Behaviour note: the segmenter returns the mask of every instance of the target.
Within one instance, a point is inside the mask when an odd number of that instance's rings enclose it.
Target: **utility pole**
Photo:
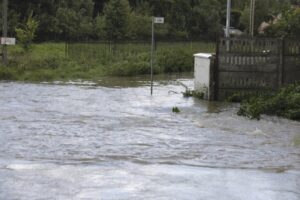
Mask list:
[[[227,0],[227,10],[226,23],[225,36],[227,40],[226,41],[226,50],[229,51],[230,49],[230,42],[229,44],[230,33],[231,13],[231,0]]]
[[[3,31],[2,36],[3,38],[7,38],[7,31],[8,27],[7,22],[8,4],[8,0],[3,0],[3,17],[2,15],[3,23]],[[6,65],[7,65],[7,45],[5,44],[3,44],[2,51],[3,64]]]
[[[230,28],[231,12],[231,0],[227,0],[227,11],[226,24],[225,37],[228,38],[230,37],[230,33],[229,32]]]
[[[252,37],[254,36],[255,22],[255,6],[256,0],[251,0],[250,5],[250,17],[249,32],[250,36]]]

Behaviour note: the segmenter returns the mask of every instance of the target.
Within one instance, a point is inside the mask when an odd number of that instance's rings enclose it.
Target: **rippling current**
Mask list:
[[[263,116],[262,121],[254,121],[235,115],[239,106],[235,104],[207,102],[183,97],[181,93],[185,89],[177,82],[181,82],[193,88],[192,79],[171,77],[167,80],[163,80],[155,82],[154,95],[150,96],[149,83],[142,78],[128,79],[104,79],[97,85],[87,82],[29,84],[10,82],[0,82],[0,200],[17,199],[153,199],[258,200],[300,200],[300,123],[275,117]],[[182,111],[178,114],[172,113],[172,108],[176,106]]]

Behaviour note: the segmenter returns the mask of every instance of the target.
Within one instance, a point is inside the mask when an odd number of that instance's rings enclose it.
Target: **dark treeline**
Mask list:
[[[190,40],[193,39],[214,39],[216,35],[221,33],[225,23],[226,9],[226,0],[45,0],[9,0],[9,36],[15,36],[15,28],[22,26],[31,15],[39,24],[36,34],[36,41],[65,40],[130,40],[140,40],[149,39],[151,32],[151,16],[160,16],[165,17],[165,25],[157,25],[157,33],[158,37],[166,39]],[[262,0],[257,1],[256,18],[256,27],[269,16],[279,14],[283,8],[290,7],[290,3],[296,4],[300,1],[290,0]],[[232,14],[232,26],[247,32],[249,20],[249,5],[250,0],[232,0],[233,7]]]

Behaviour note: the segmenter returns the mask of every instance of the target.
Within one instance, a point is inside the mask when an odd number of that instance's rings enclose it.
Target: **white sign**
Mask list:
[[[16,38],[13,38],[1,37],[1,44],[4,45],[15,45],[16,43]]]
[[[159,24],[163,24],[164,22],[164,18],[162,17],[154,17],[154,23]]]

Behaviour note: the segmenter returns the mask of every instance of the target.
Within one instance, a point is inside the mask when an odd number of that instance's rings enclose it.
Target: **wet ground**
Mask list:
[[[155,83],[154,96],[150,96],[149,83],[142,78],[128,79],[102,79],[97,85],[87,82],[30,84],[7,82],[0,82],[0,199],[163,199],[246,200],[300,200],[300,123],[275,117],[263,116],[262,121],[253,121],[236,115],[238,104],[211,103],[190,98],[183,98],[181,93],[185,90],[178,82],[194,87],[190,77],[167,77],[168,81],[162,79]],[[172,113],[172,108],[176,106],[182,111],[178,114]]]

